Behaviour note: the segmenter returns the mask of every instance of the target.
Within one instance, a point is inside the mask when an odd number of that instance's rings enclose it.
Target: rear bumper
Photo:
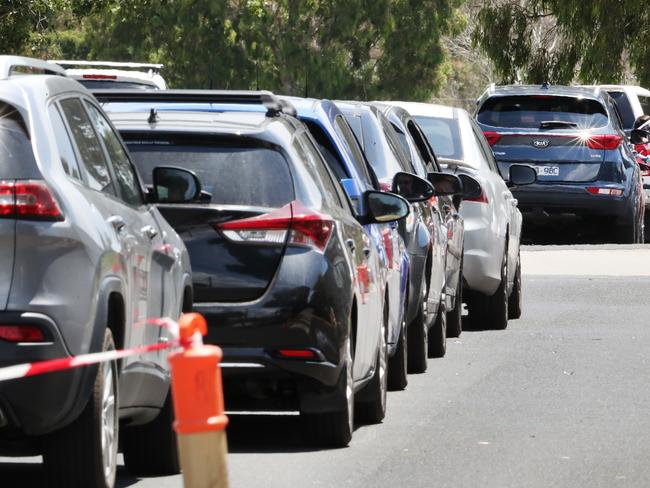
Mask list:
[[[0,427],[0,454],[10,455],[20,453],[23,447],[32,444],[35,437],[57,430],[72,422],[82,411],[88,400],[97,368],[93,366],[0,383],[0,409],[4,418]],[[30,362],[69,357],[70,355],[65,346],[58,328],[52,319],[45,315],[32,313],[0,312],[0,324],[23,324],[38,325],[44,333],[48,342],[35,344],[0,342],[0,367]]]
[[[608,216],[622,219],[629,215],[631,206],[629,192],[624,189],[624,194],[620,197],[604,195],[593,195],[587,192],[587,186],[599,186],[603,187],[612,185],[599,184],[595,182],[588,185],[548,184],[539,184],[513,189],[512,193],[518,201],[518,206],[522,213],[527,214],[544,212],[549,213],[564,213],[585,216]],[[616,188],[622,188],[619,186],[612,186]]]

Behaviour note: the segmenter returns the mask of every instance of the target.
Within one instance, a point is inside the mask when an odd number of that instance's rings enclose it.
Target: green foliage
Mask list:
[[[30,41],[44,34],[51,26],[52,20],[64,5],[65,0],[4,0],[0,5],[0,52],[14,54],[23,52]]]
[[[547,81],[554,83],[570,83],[575,79],[591,83],[609,83],[621,81],[630,66],[642,83],[650,83],[650,66],[647,62],[650,46],[650,10],[646,2],[635,0],[481,0],[477,16],[477,27],[473,34],[474,45],[483,51],[494,63],[497,72],[504,82],[522,81],[536,83]]]

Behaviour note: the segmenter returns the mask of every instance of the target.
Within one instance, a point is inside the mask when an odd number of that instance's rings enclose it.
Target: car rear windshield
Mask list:
[[[456,119],[437,118],[424,116],[417,116],[415,118],[433,149],[437,157],[445,158],[449,159],[462,160],[462,146],[458,123]]]
[[[158,89],[158,87],[154,85],[142,83],[105,80],[91,80],[77,79],[78,82],[88,89],[92,90],[99,89],[141,89],[145,90]]]
[[[172,166],[184,168],[195,172],[201,182],[202,190],[212,195],[210,204],[255,206],[279,208],[292,201],[294,197],[292,179],[287,162],[283,155],[275,148],[255,146],[238,145],[228,142],[221,144],[214,144],[214,138],[210,141],[168,139],[154,140],[140,140],[132,136],[126,138],[128,147],[146,185],[152,185],[152,173],[155,166]]]
[[[620,116],[623,123],[624,129],[632,129],[634,124],[635,119],[632,107],[626,94],[622,91],[610,91],[609,94],[613,99]]]
[[[34,156],[30,139],[24,120],[16,108],[4,102],[0,102],[0,146],[2,149],[0,152],[0,179],[22,179],[39,178],[39,173]]]
[[[481,124],[497,127],[536,129],[544,128],[572,128],[583,129],[601,127],[608,125],[608,118],[606,110],[600,102],[596,100],[575,97],[544,95],[528,95],[526,96],[506,96],[489,98],[480,108],[477,119]]]

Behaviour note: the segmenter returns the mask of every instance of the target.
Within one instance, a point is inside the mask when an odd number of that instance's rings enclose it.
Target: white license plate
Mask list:
[[[560,172],[560,170],[559,166],[537,166],[536,169],[539,176],[559,176]]]

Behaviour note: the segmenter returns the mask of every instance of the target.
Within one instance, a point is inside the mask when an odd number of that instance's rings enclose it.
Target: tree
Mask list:
[[[0,53],[15,54],[22,53],[30,42],[34,40],[34,36],[41,36],[50,28],[52,19],[63,6],[63,0],[5,0],[0,6]]]
[[[165,63],[165,75],[171,86],[202,88],[263,88],[294,95],[342,98],[359,98],[390,97],[427,99],[438,86],[444,55],[440,42],[441,36],[453,30],[456,9],[464,0],[228,0],[103,0],[99,2],[76,0],[75,15],[83,8],[83,43],[71,43],[62,50],[64,55],[72,56],[81,54],[90,58],[160,62]]]
[[[638,0],[591,0],[587,2],[580,0],[480,0],[474,2],[477,12],[477,27],[473,34],[473,41],[494,63],[497,72],[504,82],[523,81],[538,83],[545,81],[568,84],[575,79],[590,83],[606,83],[622,81],[629,66],[643,84],[650,82],[650,66],[647,61],[650,50],[650,13],[645,2]]]

